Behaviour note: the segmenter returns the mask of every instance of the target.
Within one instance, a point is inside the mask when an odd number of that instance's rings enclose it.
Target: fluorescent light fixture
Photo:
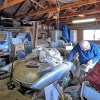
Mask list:
[[[77,20],[73,20],[72,23],[83,23],[92,22],[96,21],[96,18],[91,18],[89,19],[85,19]]]

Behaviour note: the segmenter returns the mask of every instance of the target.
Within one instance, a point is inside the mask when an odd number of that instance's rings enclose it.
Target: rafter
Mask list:
[[[25,0],[11,0],[10,2],[6,2],[6,0],[5,0],[3,5],[0,6],[0,10],[14,5],[20,3],[24,1]]]
[[[100,13],[100,7],[99,9],[95,9],[83,11],[72,13],[64,15],[66,14],[64,14],[60,16],[60,18],[64,18],[72,16],[71,17],[73,16],[77,16],[82,14],[83,15],[89,14]]]
[[[8,0],[4,0],[4,4],[7,4]]]
[[[83,19],[83,18],[77,17],[78,18],[69,18],[71,19],[67,21],[63,20],[59,22],[61,23],[65,24],[63,23],[67,24],[71,24],[72,22],[72,20],[76,20]],[[98,20],[96,21],[100,21],[100,14],[98,15],[88,16],[84,17],[85,20],[86,19],[94,17]],[[57,22],[52,22],[54,21],[50,22],[49,23],[53,24]]]
[[[20,10],[24,4],[26,2],[24,1],[22,2],[21,2],[20,6],[19,6],[13,15],[14,16],[19,12],[17,11],[21,11]]]
[[[100,2],[98,3],[95,4],[95,5],[97,9],[100,9]]]
[[[39,5],[38,11],[42,9],[44,9],[46,8],[45,7],[43,3],[44,3],[43,0],[40,0],[38,3],[44,7],[44,8],[43,8],[40,6]]]
[[[60,6],[60,10],[68,9],[74,7],[78,7],[83,5],[92,4],[98,2],[100,2],[100,0],[87,0],[89,1],[85,0],[83,1],[79,1],[67,4],[64,4]],[[14,17],[17,18],[22,18],[28,16],[40,15],[46,13],[50,12],[51,10],[51,12],[54,11],[58,10],[54,7],[50,8],[49,8],[41,10],[37,12],[32,11],[34,12],[28,12],[30,13],[22,14]]]
[[[40,0],[38,3],[45,7],[43,4],[44,2],[43,1],[45,0]],[[35,3],[30,0],[31,4],[31,6],[33,6],[34,8],[32,9],[36,11],[36,9],[33,9],[36,8],[32,5],[35,5],[33,4]],[[40,18],[37,18],[39,17],[35,15],[36,19],[35,17],[36,22],[38,19],[41,20]],[[30,15],[30,20],[34,20],[32,15],[31,17]],[[40,6],[37,10],[38,12],[41,8]]]
[[[30,7],[32,8],[29,8],[27,12],[26,13],[31,11],[35,8]],[[22,21],[24,18],[21,18]]]
[[[42,8],[44,9],[46,8],[39,3],[34,0],[30,0],[31,2],[35,3]],[[40,0],[39,2],[41,2]]]
[[[76,12],[76,11],[70,8],[67,10],[70,12]]]
[[[46,0],[50,3],[56,5],[56,0]]]
[[[61,19],[59,19],[59,23],[61,24],[62,23],[69,24],[73,21],[71,20],[76,20],[83,19],[83,18],[82,18],[78,16],[74,18],[72,17],[68,17]],[[46,21],[48,22],[44,22],[41,24],[48,24],[49,25],[56,24],[56,20],[55,19],[51,19],[51,20]],[[100,19],[100,14],[96,15],[86,16],[84,18],[85,19],[88,18],[97,18],[97,22],[98,21],[100,21],[98,19]]]

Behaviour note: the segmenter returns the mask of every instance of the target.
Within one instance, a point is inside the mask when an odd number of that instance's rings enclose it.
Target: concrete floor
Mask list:
[[[32,100],[32,97],[23,95],[18,91],[18,88],[16,88],[13,90],[8,90],[7,84],[8,80],[9,79],[3,79],[5,80],[0,80],[0,100]]]

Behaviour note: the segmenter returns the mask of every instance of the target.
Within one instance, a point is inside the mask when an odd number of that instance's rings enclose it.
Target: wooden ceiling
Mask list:
[[[99,22],[100,20],[100,0],[0,0],[0,10],[6,12],[10,13],[14,19],[16,19],[18,21],[24,20],[31,21],[35,21],[39,20],[42,24],[52,25],[56,23],[57,21],[57,19],[54,19],[53,15],[54,16],[59,17],[59,23],[64,24],[71,24],[71,21],[75,19],[93,18],[97,18]]]

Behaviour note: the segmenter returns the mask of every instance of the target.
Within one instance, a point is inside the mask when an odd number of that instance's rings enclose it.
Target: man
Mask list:
[[[78,53],[79,57],[78,57],[80,64],[81,65],[85,64],[86,65],[90,65],[90,68],[92,66],[93,67],[95,63],[96,65],[96,62],[98,62],[100,58],[100,49],[99,48],[95,43],[84,40],[83,40],[81,41],[77,44],[75,46],[70,53],[69,57],[68,57],[67,61],[72,61],[72,59],[73,59],[75,54]]]
[[[78,81],[77,82],[77,78],[81,81],[79,82],[83,82],[84,80],[84,78],[87,73],[88,72],[92,69],[99,60],[100,58],[100,49],[95,43],[84,40],[81,41],[77,44],[75,46],[71,51],[69,56],[67,60],[68,61],[73,61],[71,60],[75,57],[73,56],[78,53],[78,59],[80,63],[81,66],[75,66],[80,68],[77,68],[76,74],[79,76],[77,76],[76,80],[72,81],[75,83],[74,81],[76,81],[76,83],[80,81]]]

